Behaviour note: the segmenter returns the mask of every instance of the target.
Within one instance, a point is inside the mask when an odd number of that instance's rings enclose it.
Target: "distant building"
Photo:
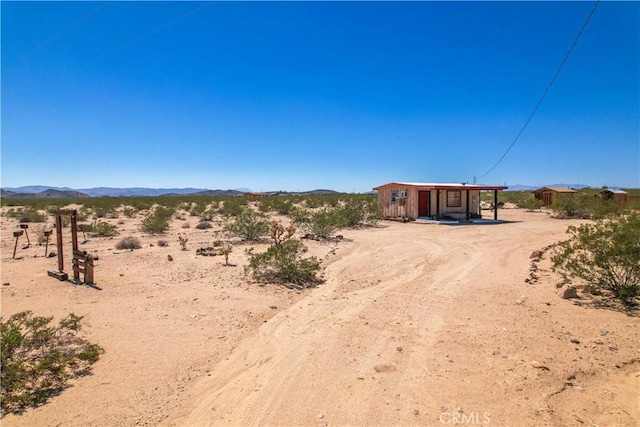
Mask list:
[[[627,199],[627,192],[617,189],[604,189],[596,194],[596,198],[597,197],[603,200],[613,200],[619,203],[626,203]]]
[[[253,201],[268,197],[268,193],[262,193],[248,192],[243,194],[246,201]]]
[[[561,187],[542,187],[533,191],[533,193],[535,198],[542,201],[544,206],[550,206],[556,204],[558,200],[559,195],[567,195],[572,196],[577,192],[574,190],[569,188]]]
[[[400,182],[393,182],[372,188],[378,192],[378,204],[384,218],[404,218],[408,219],[427,218],[433,218],[437,219],[446,218],[463,219],[480,218],[480,191],[493,190],[495,203],[497,205],[497,191],[507,189],[507,186],[491,186],[464,184],[430,183]],[[497,209],[494,209],[494,219],[497,219]]]

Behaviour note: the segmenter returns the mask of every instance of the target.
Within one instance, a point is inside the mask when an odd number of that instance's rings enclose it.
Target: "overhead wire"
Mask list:
[[[91,60],[87,61],[82,65],[84,65],[96,62],[104,58],[105,57],[123,49],[140,41],[171,26],[187,17],[199,12],[203,9],[209,6],[208,1],[202,5],[198,7],[193,9],[186,13],[171,21],[145,33],[115,47]]]
[[[582,26],[568,50],[550,81],[546,87],[542,95],[531,112],[524,124],[519,131],[514,139],[496,163],[486,172],[475,179],[480,179],[486,176],[494,170],[498,166],[511,150],[525,130],[541,105],[564,66],[578,42],[600,3],[600,0],[596,0],[594,6],[584,22]]]

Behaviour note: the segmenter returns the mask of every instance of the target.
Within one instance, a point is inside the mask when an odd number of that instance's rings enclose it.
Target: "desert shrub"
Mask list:
[[[130,206],[126,206],[128,207],[123,208],[123,215],[124,215],[128,218],[132,218],[136,215],[137,211],[136,209]]]
[[[139,249],[141,248],[141,244],[138,238],[130,236],[129,236],[122,238],[116,245],[116,249],[122,250],[124,249],[128,249],[132,251],[135,249]]]
[[[198,229],[207,229],[212,228],[212,224],[210,222],[206,221],[200,221],[196,226],[195,228]]]
[[[214,209],[208,209],[198,214],[200,221],[212,221],[215,217],[216,213]]]
[[[244,198],[240,197],[226,197],[218,207],[217,213],[225,217],[231,217],[236,216],[242,213],[243,209],[247,207],[247,202]]]
[[[95,221],[91,224],[84,225],[85,232],[91,236],[96,237],[109,237],[114,236],[118,234],[117,227],[109,223],[102,221]]]
[[[320,269],[320,264],[316,257],[303,258],[302,254],[308,250],[299,240],[291,239],[276,245],[272,245],[264,253],[255,253],[251,250],[247,251],[249,254],[249,263],[244,270],[251,274],[254,279],[261,282],[272,283],[281,283],[288,287],[299,288],[297,289],[314,286],[322,282],[316,275]]]
[[[191,224],[187,221],[186,221],[182,223],[181,228],[186,229],[190,228],[191,226]]]
[[[169,219],[175,214],[175,210],[169,207],[157,206],[152,213],[148,213],[141,223],[141,228],[143,232],[154,234],[160,234],[165,232],[169,227]]]
[[[343,225],[344,221],[337,212],[339,212],[335,209],[329,208],[324,208],[312,211],[302,208],[296,208],[291,212],[291,217],[295,225],[299,227],[306,233],[311,234],[319,238],[326,239],[332,237]]]
[[[23,209],[18,209],[15,214],[20,223],[41,223],[47,221],[47,215],[42,213],[37,209],[28,207]]]
[[[219,249],[219,253],[225,256],[225,266],[229,266],[229,256],[233,250],[233,248],[230,244],[226,244]]]
[[[285,241],[292,238],[294,236],[296,229],[294,225],[290,225],[289,227],[284,227],[281,222],[277,221],[271,221],[269,225],[269,230],[270,238],[273,242],[273,244],[280,244]]]
[[[269,212],[276,212],[282,215],[288,215],[293,207],[291,200],[283,197],[276,196],[272,196],[261,199],[258,205],[258,209],[262,212],[268,213]]]
[[[590,285],[612,292],[614,296],[626,303],[631,303],[640,291],[640,223],[640,215],[635,213],[627,216],[621,216],[611,220],[599,220],[594,223],[585,224],[578,226],[570,226],[567,231],[570,236],[569,240],[559,244],[553,254],[552,259],[555,269],[563,274],[580,278]]]
[[[183,251],[185,251],[187,250],[187,246],[188,238],[185,236],[178,236],[178,240],[181,247]]]
[[[516,204],[518,207],[530,211],[536,210],[542,208],[543,204],[543,201],[535,198],[532,194],[531,197],[523,198],[519,200]]]
[[[24,311],[13,315],[5,322],[0,322],[1,344],[1,376],[2,392],[0,400],[4,415],[8,413],[17,413],[29,407],[45,403],[49,397],[61,392],[65,387],[68,379],[90,373],[90,367],[104,351],[99,345],[91,343],[79,336],[82,328],[82,317],[72,314],[61,320],[57,326],[50,326],[53,317],[33,316],[32,311]]]
[[[376,226],[383,217],[382,212],[378,204],[377,198],[376,199],[366,201],[363,207],[364,211],[364,215],[363,224],[370,226]]]
[[[141,231],[151,234],[160,234],[165,232],[169,228],[169,224],[166,218],[161,218],[151,214],[145,217],[141,223]]]
[[[560,194],[556,203],[552,208],[554,211],[555,217],[564,219],[573,218],[580,218],[585,219],[590,218],[592,211],[589,201],[585,198],[574,195],[570,195]]]
[[[227,220],[223,227],[224,231],[230,235],[248,241],[256,241],[267,235],[269,231],[269,223],[265,215],[254,211],[250,207],[245,207],[234,217]]]
[[[614,216],[624,214],[624,205],[614,200],[605,200],[595,199],[592,209],[593,214],[592,217],[594,219],[601,219]]]

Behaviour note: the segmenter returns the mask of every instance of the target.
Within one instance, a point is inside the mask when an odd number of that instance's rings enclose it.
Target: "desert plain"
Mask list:
[[[99,257],[95,264],[96,288],[59,281],[46,274],[57,267],[56,258],[45,258],[45,248],[36,243],[32,224],[29,248],[22,236],[13,260],[15,219],[1,217],[1,296],[3,318],[24,310],[59,319],[71,312],[85,317],[84,336],[106,349],[90,374],[73,380],[67,389],[40,407],[2,417],[3,426],[206,426],[210,425],[299,426],[435,426],[458,425],[522,426],[640,426],[640,325],[638,316],[579,289],[577,299],[562,299],[555,286],[561,279],[552,269],[548,250],[535,265],[537,279],[531,282],[532,253],[566,238],[566,229],[583,221],[552,219],[546,211],[529,212],[519,209],[501,209],[502,224],[444,225],[382,221],[375,227],[341,230],[344,240],[325,242],[304,239],[309,254],[322,259],[324,283],[312,289],[296,290],[277,285],[256,283],[244,274],[248,247],[264,250],[268,244],[235,243],[227,267],[222,256],[202,257],[195,252],[220,237],[216,230],[197,230],[193,218],[174,219],[165,236],[150,236],[139,231],[140,218],[104,219],[118,226],[119,236],[110,238],[90,237],[80,248]],[[115,249],[116,241],[128,234],[139,238],[143,247],[132,251]],[[188,237],[187,250],[180,250],[178,235]],[[159,238],[170,243],[164,247],[157,245]],[[67,234],[65,251],[71,252]],[[272,216],[286,223],[287,217]]]

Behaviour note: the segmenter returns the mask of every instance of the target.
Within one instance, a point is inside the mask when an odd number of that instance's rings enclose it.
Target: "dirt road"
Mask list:
[[[581,308],[556,296],[552,285],[525,285],[531,252],[561,239],[568,224],[532,214],[525,221],[499,225],[457,226],[453,227],[394,223],[381,230],[356,232],[351,236],[357,243],[338,255],[327,268],[327,283],[262,326],[190,392],[193,400],[172,419],[170,425],[417,425],[470,424],[514,425],[574,424],[580,420],[605,425],[610,423],[631,425],[638,420],[638,365],[620,370],[610,362],[596,363],[601,345],[593,344],[611,314]],[[600,390],[590,390],[585,382],[601,375],[625,378],[631,387],[607,403],[607,411],[598,411],[590,401]],[[571,380],[582,385],[570,406],[556,407],[559,393],[572,393]],[[622,363],[638,356],[638,340],[623,352],[621,341],[615,357]],[[622,320],[616,331],[620,340],[631,331],[623,322],[638,325],[638,321],[616,313]],[[574,336],[585,342],[584,349],[570,342]],[[533,360],[545,365],[545,369],[532,367]]]

